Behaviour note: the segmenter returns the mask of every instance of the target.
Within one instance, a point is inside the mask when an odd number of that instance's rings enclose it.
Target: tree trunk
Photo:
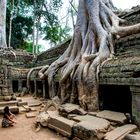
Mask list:
[[[35,13],[36,9],[36,0],[34,0],[34,13],[33,22],[34,20],[33,27],[33,39],[32,52],[34,56],[36,53],[35,39],[35,35],[36,25],[36,17]]]
[[[7,0],[0,0],[0,48],[6,48],[7,47],[6,42],[6,8]]]
[[[119,23],[124,21],[119,18],[113,13],[114,6],[112,4],[111,0],[79,0],[79,6],[78,10],[77,21],[75,27],[73,38],[69,46],[62,56],[57,60],[53,63],[50,66],[43,74],[41,74],[40,78],[47,78],[49,86],[49,94],[51,98],[56,95],[55,87],[53,78],[57,71],[59,71],[60,79],[59,83],[61,92],[61,96],[60,97],[63,104],[66,100],[70,102],[75,102],[85,109],[91,111],[95,111],[99,109],[98,98],[98,74],[99,70],[98,67],[109,58],[113,58],[114,52],[114,38],[119,37],[126,36],[132,33],[140,32],[140,23],[134,26],[126,27],[119,27]]]
[[[12,0],[12,4],[11,8],[12,6],[11,11],[10,23],[9,32],[9,37],[8,46],[10,49],[11,45],[11,37],[12,25],[13,16],[14,10],[14,0]]]
[[[36,40],[36,54],[38,54],[38,48],[39,34],[39,28],[41,20],[41,12],[38,16],[37,21],[37,27]],[[43,3],[40,7],[39,11],[42,11],[43,5]]]

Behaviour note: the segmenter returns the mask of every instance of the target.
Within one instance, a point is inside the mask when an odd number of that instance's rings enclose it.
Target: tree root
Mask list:
[[[111,1],[112,0],[79,0],[79,5],[77,18],[77,22],[75,28],[74,35],[70,44],[68,48],[60,58],[53,63],[51,65],[48,69],[42,68],[41,73],[39,73],[40,77],[47,78],[49,86],[49,92],[50,96],[55,96],[54,87],[55,81],[54,83],[53,77],[59,69],[60,74],[60,78],[59,82],[61,93],[60,97],[62,102],[64,102],[69,99],[70,102],[74,102],[78,103],[85,109],[91,111],[95,111],[99,109],[98,98],[98,80],[99,66],[114,58],[114,39],[122,37],[132,34],[140,32],[140,23],[136,25],[132,26],[124,27],[119,27],[120,23],[125,22],[125,21],[116,16],[113,12],[114,8],[116,10]]]

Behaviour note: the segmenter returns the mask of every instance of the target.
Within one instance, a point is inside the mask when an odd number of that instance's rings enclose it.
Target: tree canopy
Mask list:
[[[60,42],[64,40],[68,37],[69,37],[69,33],[70,29],[68,25],[64,26],[60,24],[60,19],[58,13],[63,4],[61,0],[33,0],[18,0],[10,1],[8,0],[7,2],[6,29],[7,40],[7,44],[9,43],[8,36],[9,38],[10,29],[11,11],[13,12],[11,30],[12,30],[11,35],[11,47],[16,48],[14,49],[19,48],[26,49],[25,44],[28,44],[28,42],[34,42],[32,43],[37,47],[39,38],[42,38],[49,41],[51,44],[55,44]],[[13,10],[12,8],[13,4],[14,6]],[[29,44],[30,47],[30,43]]]

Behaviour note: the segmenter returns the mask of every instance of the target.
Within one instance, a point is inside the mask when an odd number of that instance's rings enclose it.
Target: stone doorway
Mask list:
[[[14,93],[18,92],[18,80],[13,80],[12,83],[12,88]]]
[[[35,86],[34,81],[30,81],[30,92],[32,95],[35,91]]]
[[[131,115],[132,111],[132,97],[129,86],[113,85],[100,85],[99,90],[100,90],[99,93],[99,101],[100,109],[107,110],[115,111],[125,113],[130,113]]]

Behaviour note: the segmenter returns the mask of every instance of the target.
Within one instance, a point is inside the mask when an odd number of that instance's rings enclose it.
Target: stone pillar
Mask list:
[[[18,81],[18,92],[22,92],[22,80],[20,78]]]
[[[46,94],[45,96],[46,93],[45,86],[45,80],[42,81],[43,87],[43,98],[46,98]]]
[[[37,83],[35,79],[34,81],[34,89],[35,87],[34,92],[34,96],[37,97]]]
[[[8,89],[10,94],[14,93],[13,92],[12,87],[12,80],[10,79],[9,78],[7,82],[8,84]]]
[[[131,86],[130,89],[132,93],[132,115],[134,123],[138,125],[139,129],[140,127],[140,86]]]

